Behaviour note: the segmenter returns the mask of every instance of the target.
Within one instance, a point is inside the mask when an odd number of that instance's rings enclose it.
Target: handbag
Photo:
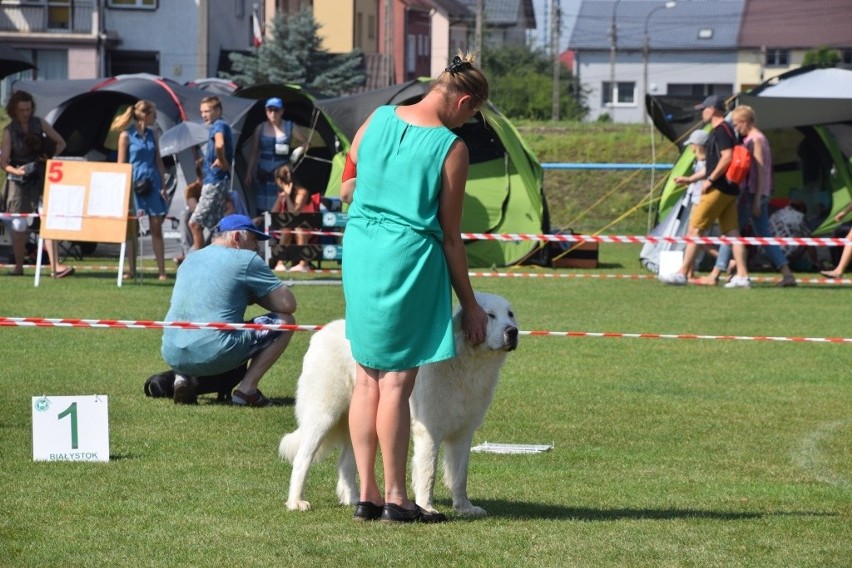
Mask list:
[[[144,197],[148,195],[152,192],[153,188],[152,182],[150,178],[140,178],[133,183],[133,189],[136,195],[140,197]]]

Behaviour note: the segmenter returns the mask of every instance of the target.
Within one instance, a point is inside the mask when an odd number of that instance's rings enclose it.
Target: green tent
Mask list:
[[[852,199],[852,85],[852,68],[818,68],[808,67],[786,73],[765,83],[749,92],[738,95],[736,104],[754,107],[758,127],[768,138],[772,153],[775,189],[772,206],[781,207],[793,200],[803,202],[807,208],[806,218],[810,220],[814,235],[830,234],[838,225],[832,218]],[[686,188],[676,186],[672,178],[690,173],[694,157],[688,146],[676,162],[664,187],[660,204],[659,218],[663,220]]]
[[[471,158],[461,230],[466,233],[545,233],[549,229],[543,187],[543,173],[539,162],[509,120],[491,105],[485,105],[472,121],[455,131],[467,143]],[[346,136],[352,139],[363,121],[379,106],[386,104],[410,104],[420,99],[428,88],[428,81],[414,80],[405,83],[356,95],[316,101],[317,105],[325,111]],[[518,263],[537,250],[537,241],[498,241],[478,240],[468,242],[466,248],[470,267],[504,266]],[[329,195],[339,194],[339,183],[337,188],[329,188]]]

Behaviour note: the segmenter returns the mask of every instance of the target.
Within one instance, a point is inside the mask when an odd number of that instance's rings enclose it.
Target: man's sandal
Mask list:
[[[258,390],[251,394],[246,394],[237,389],[232,392],[232,403],[236,405],[251,407],[267,407],[273,405],[272,401],[267,398]]]

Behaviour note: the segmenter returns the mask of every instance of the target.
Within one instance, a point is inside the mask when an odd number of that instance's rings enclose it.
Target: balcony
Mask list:
[[[0,6],[0,32],[80,34],[92,35],[96,33],[95,18],[95,0],[82,1],[78,0],[50,0],[36,6],[32,1],[27,4],[3,2]]]

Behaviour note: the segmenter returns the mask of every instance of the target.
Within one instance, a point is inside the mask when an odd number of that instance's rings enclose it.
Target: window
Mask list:
[[[789,50],[783,49],[770,49],[766,51],[766,66],[789,66],[789,57],[790,53]]]
[[[367,29],[367,36],[369,40],[375,39],[375,27],[376,29],[375,17],[372,13],[368,15],[367,24],[368,28]]]
[[[107,0],[108,7],[115,8],[131,8],[152,9],[152,10],[157,8],[157,0]]]
[[[48,30],[69,30],[71,23],[71,11],[70,0],[51,0],[48,4]]]
[[[729,96],[734,93],[732,84],[689,84],[669,83],[667,86],[666,94],[670,96],[675,96],[696,99],[702,99],[710,95],[716,95]]]
[[[632,106],[636,104],[636,82],[616,82],[615,87],[614,98],[616,102],[614,106]],[[610,82],[606,81],[602,83],[602,102],[603,106],[613,106],[610,96]]]

